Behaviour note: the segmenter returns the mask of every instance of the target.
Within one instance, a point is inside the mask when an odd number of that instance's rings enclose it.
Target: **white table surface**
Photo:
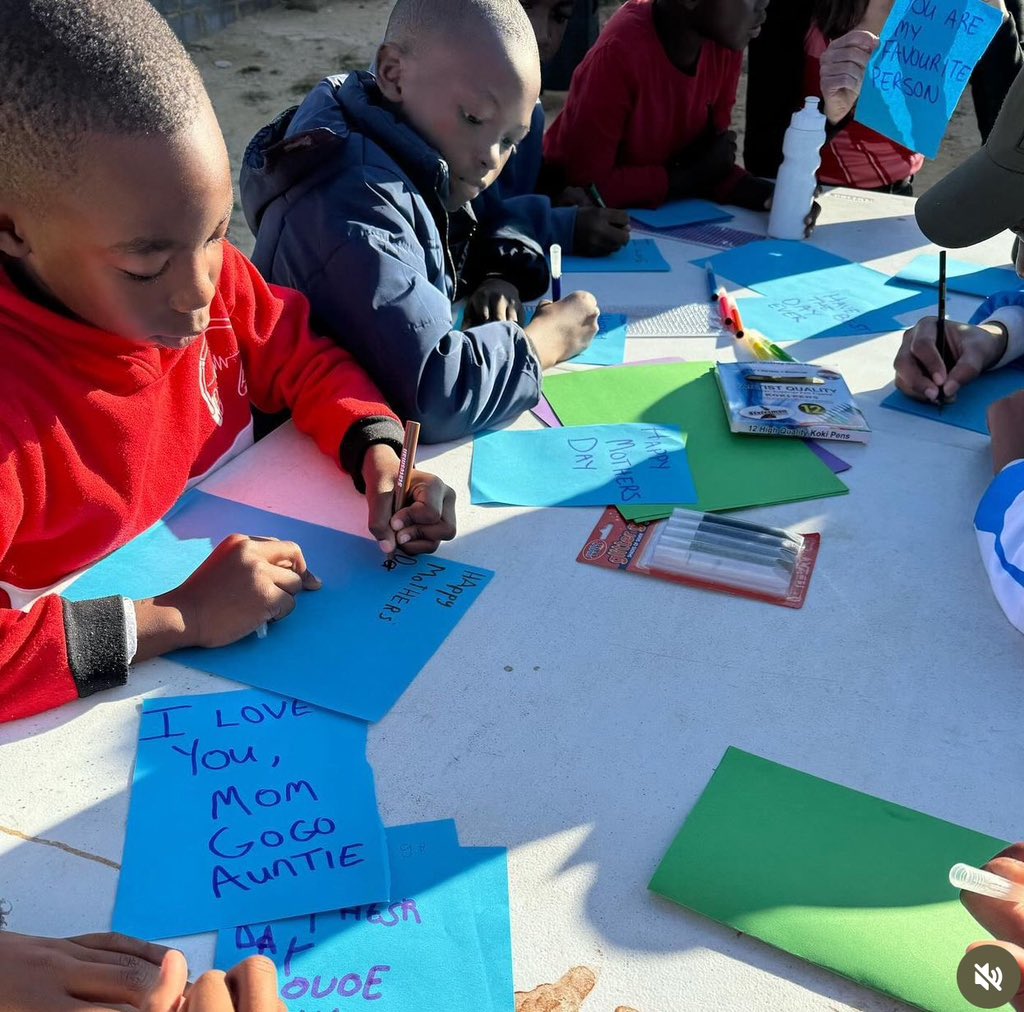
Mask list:
[[[891,1010],[904,1006],[648,894],[650,875],[729,744],[998,837],[1017,840],[1022,831],[1020,723],[1024,642],[999,611],[979,560],[970,518],[991,474],[987,437],[878,407],[890,386],[896,333],[863,340],[821,339],[795,346],[794,354],[841,370],[875,430],[869,447],[829,444],[852,463],[849,495],[750,511],[750,518],[822,533],[821,552],[805,608],[792,611],[579,565],[574,561],[600,510],[474,507],[468,501],[471,442],[422,448],[420,458],[458,491],[460,535],[448,555],[497,570],[495,580],[386,718],[370,730],[369,749],[385,824],[455,817],[463,843],[509,847],[516,987],[526,990],[583,963],[599,973],[585,1012],[610,1012],[621,1003],[645,1012],[688,1010]],[[0,895],[11,931],[64,935],[109,927],[123,840],[141,697],[227,690],[235,685],[160,659],[137,667],[127,686],[0,729]],[[341,473],[288,425],[209,478],[206,491],[358,534],[365,524],[362,502]],[[826,196],[814,244],[891,273],[929,247],[914,224],[912,200],[838,190]],[[661,240],[672,274],[566,276],[564,288],[589,287],[609,305],[664,304],[705,293],[703,272],[685,264],[708,249]],[[732,358],[731,348],[710,339],[630,339],[627,357]],[[1005,235],[955,256],[993,265],[1008,261],[1009,238]],[[214,934],[181,940],[194,972],[210,967]],[[951,295],[950,317],[965,319],[978,300]],[[734,225],[764,229],[756,216],[740,213]],[[516,425],[539,425],[527,414]]]

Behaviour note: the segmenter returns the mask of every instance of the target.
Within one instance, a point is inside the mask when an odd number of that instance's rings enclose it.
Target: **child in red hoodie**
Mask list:
[[[296,423],[367,492],[370,529],[384,551],[429,552],[454,535],[453,494],[437,477],[417,472],[412,503],[391,518],[390,508],[402,439],[401,426],[361,367],[333,343],[310,332],[307,301],[294,291],[268,286],[225,236],[233,202],[229,162],[221,134],[197,70],[162,18],[143,0],[0,0],[0,66],[5,84],[0,91],[0,523],[0,721],[22,717],[127,681],[129,665],[179,647],[226,645],[291,612],[298,592],[319,587],[298,545],[237,535],[225,540],[185,583],[152,600],[134,602],[118,597],[70,604],[56,594],[68,579],[154,524],[189,486],[251,443],[250,402],[271,413],[290,406]]]
[[[574,187],[595,184],[609,207],[656,207],[671,199],[702,196],[758,210],[766,210],[774,187],[770,182],[755,178],[735,164],[735,136],[729,129],[742,63],[742,52],[763,23],[768,0],[629,0],[614,15],[573,76],[566,105],[545,136],[544,155],[550,178]]]

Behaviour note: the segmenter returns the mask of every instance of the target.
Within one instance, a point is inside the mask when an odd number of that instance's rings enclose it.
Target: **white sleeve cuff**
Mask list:
[[[133,661],[138,649],[138,640],[137,619],[133,601],[125,597],[121,597],[124,612],[126,655],[126,664],[130,665]]]
[[[993,312],[983,323],[995,322],[1003,325],[1006,329],[1008,337],[1006,350],[1003,356],[991,368],[999,368],[1003,366],[1024,354],[1024,306],[1016,305],[1008,305],[1000,308]]]

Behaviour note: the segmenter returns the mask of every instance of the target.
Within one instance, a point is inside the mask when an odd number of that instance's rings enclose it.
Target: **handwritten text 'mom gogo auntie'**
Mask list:
[[[293,819],[286,814],[268,828],[253,827],[260,815],[297,803],[306,811],[321,800],[310,779],[294,779],[243,791],[234,785],[214,789],[210,796],[210,815],[215,826],[207,842],[209,853],[224,862],[213,865],[211,881],[213,895],[219,900],[231,889],[245,892],[284,876],[297,877],[302,873],[351,868],[365,861],[357,852],[365,845],[361,842],[339,842],[335,820],[325,815]],[[204,748],[199,737],[192,737],[190,744],[171,744],[171,750],[182,757],[192,777],[255,764],[277,768],[282,758],[277,755],[262,764],[254,746],[219,748]],[[243,706],[235,716],[216,709],[215,724],[220,729],[306,716],[314,711],[299,701],[282,699],[279,703],[263,703],[259,706]],[[269,864],[249,869],[240,864],[255,848],[285,852]],[[188,737],[171,733],[168,710],[191,708],[184,706],[151,711],[164,717],[164,734],[142,739]]]
[[[631,462],[638,443],[631,439],[605,440],[604,448],[619,490],[620,502],[627,503],[641,498],[643,491]],[[664,434],[653,426],[644,430],[643,450],[646,468],[653,470],[671,470],[671,458],[663,443]],[[598,438],[586,438],[568,439],[568,445],[574,454],[573,470],[599,470],[598,459],[596,452],[599,442]]]
[[[898,91],[907,97],[921,100],[931,104],[939,104],[944,95],[943,78],[958,84],[966,83],[973,69],[973,64],[947,57],[948,47],[954,35],[973,36],[982,32],[987,22],[982,16],[952,10],[942,18],[942,26],[948,34],[940,41],[935,39],[934,32],[925,32],[927,23],[935,22],[937,14],[935,3],[930,0],[913,0],[905,17],[896,27],[893,37],[885,41],[873,64],[871,81],[882,92]],[[924,31],[929,44],[918,43]],[[904,72],[909,69],[917,71],[913,78]],[[937,42],[940,48],[932,48]],[[899,69],[886,69],[894,66]]]

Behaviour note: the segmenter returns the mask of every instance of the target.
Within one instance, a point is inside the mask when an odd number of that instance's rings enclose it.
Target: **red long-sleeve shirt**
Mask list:
[[[705,39],[694,74],[686,74],[671,63],[655,30],[652,0],[630,0],[616,12],[573,75],[565,107],[545,135],[544,159],[564,172],[569,185],[586,187],[593,182],[610,207],[657,207],[669,198],[669,163],[708,134],[709,118],[717,134],[729,128],[742,66],[742,55]],[[712,197],[726,202],[745,172],[737,166],[716,185]]]
[[[183,352],[138,345],[52,311],[28,299],[0,269],[0,721],[26,716],[126,680],[123,605],[117,598],[71,604],[53,593],[70,577],[156,523],[192,483],[251,443],[250,401],[269,413],[291,407],[296,425],[357,478],[365,447],[378,441],[401,447],[402,429],[365,371],[343,350],[309,331],[307,302],[297,291],[268,286],[242,254],[228,245],[207,332]]]

